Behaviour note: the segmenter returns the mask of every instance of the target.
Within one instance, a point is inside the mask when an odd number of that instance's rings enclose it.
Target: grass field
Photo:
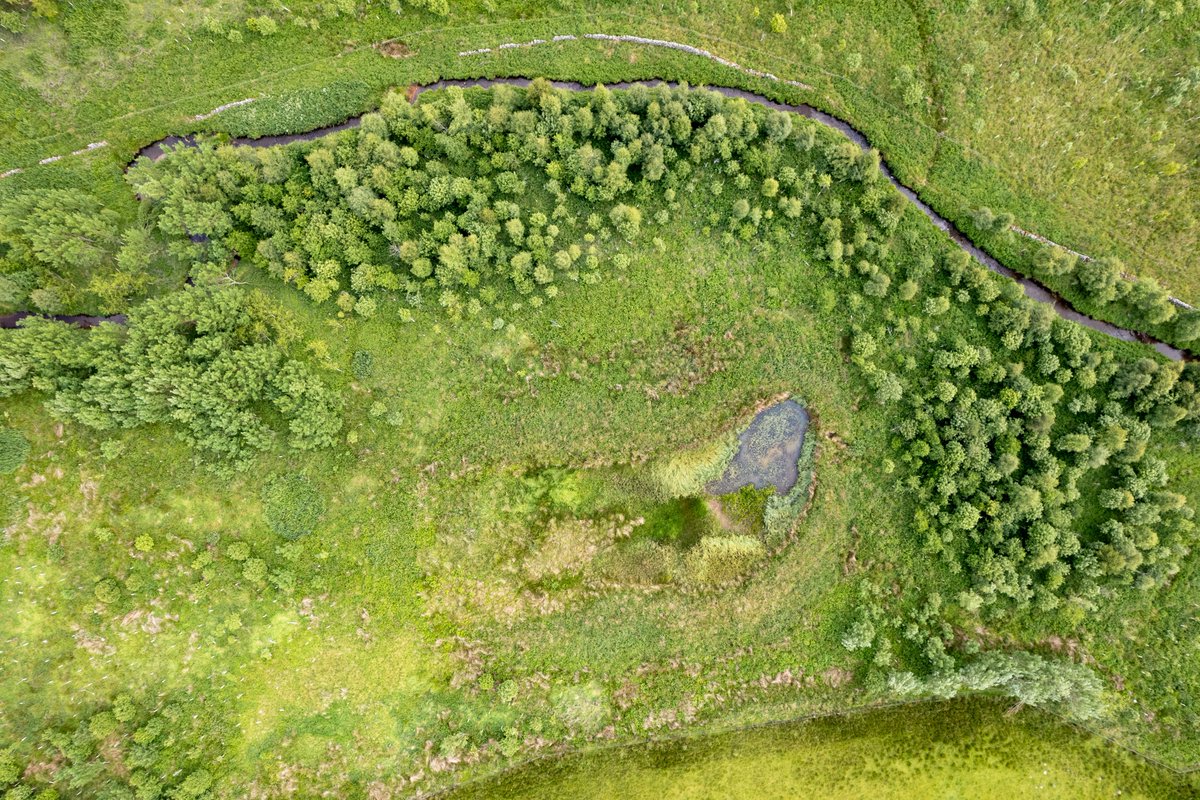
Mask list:
[[[30,445],[3,443],[0,566],[0,782],[73,796],[403,796],[439,789],[542,754],[836,711],[904,697],[903,676],[932,681],[914,692],[949,697],[951,672],[983,652],[1026,652],[1095,673],[1098,709],[1084,724],[1173,768],[1195,766],[1197,569],[1187,500],[1200,496],[1192,367],[1117,395],[1126,370],[1170,371],[1143,346],[1054,329],[1006,345],[988,310],[1009,301],[999,280],[961,274],[941,233],[908,205],[887,218],[893,191],[872,189],[872,169],[837,164],[834,135],[814,128],[811,150],[797,144],[805,127],[737,156],[691,157],[696,171],[617,196],[641,209],[631,232],[606,205],[545,181],[577,156],[505,162],[501,137],[471,139],[464,156],[430,132],[420,158],[500,184],[498,163],[526,184],[515,239],[560,235],[561,265],[527,286],[459,285],[452,299],[416,264],[392,284],[348,273],[324,303],[310,287],[325,273],[262,246],[293,198],[334,197],[360,179],[403,208],[370,165],[318,188],[317,149],[349,161],[381,122],[322,144],[292,146],[291,178],[227,201],[242,263],[219,263],[222,235],[200,244],[174,233],[169,180],[206,158],[229,159],[201,185],[229,191],[255,155],[178,155],[122,172],[138,148],[169,133],[205,130],[252,136],[310,130],[385,104],[386,89],[458,76],[539,75],[590,83],[655,77],[736,86],[829,109],[864,131],[900,177],[1009,264],[1032,263],[1021,239],[971,230],[979,206],[1011,212],[1019,225],[1095,255],[1112,254],[1189,300],[1196,278],[1195,98],[1175,80],[1190,68],[1197,9],[979,3],[758,6],[659,5],[636,17],[623,7],[490,3],[435,13],[327,3],[265,9],[226,2],[169,12],[155,4],[92,3],[33,19],[0,50],[0,173],[0,202],[57,189],[89,193],[111,215],[120,249],[72,251],[53,274],[66,311],[96,310],[95,279],[130,272],[115,252],[143,259],[120,303],[199,291],[259,293],[281,331],[274,339],[339,398],[336,439],[312,450],[288,449],[280,433],[236,467],[209,462],[175,435],[191,421],[106,424],[54,395],[69,377],[23,383],[20,348],[0,349],[3,427]],[[975,593],[1004,580],[963,554],[930,494],[955,495],[938,462],[913,460],[905,418],[969,413],[961,396],[994,392],[968,364],[947,390],[930,376],[971,347],[989,347],[1015,387],[1035,376],[1024,418],[993,449],[1021,453],[1022,472],[1053,458],[1061,473],[1037,472],[1047,517],[1096,557],[1071,563],[1081,576],[1124,541],[1106,526],[1123,509],[1137,563],[1111,581],[986,603]],[[812,504],[777,537],[765,513],[779,497],[705,497],[697,488],[761,405],[787,394],[811,411]],[[1010,732],[985,712],[990,749],[902,785],[1024,786],[1053,733]],[[664,48],[579,40],[459,57],[460,50],[597,31],[671,38],[811,86],[787,86]],[[423,95],[432,131],[465,107],[484,114],[499,91]],[[1057,789],[1081,797],[1089,744],[1056,753]],[[802,215],[764,214],[805,178],[767,183],[783,167],[813,170]],[[755,539],[754,559],[703,566],[701,541]],[[1084,472],[1085,452],[1123,413],[1118,458]],[[754,759],[716,768],[738,785],[783,757],[766,742]],[[1175,779],[1120,766],[1148,796],[1170,796]],[[5,220],[0,277],[16,274],[23,254]],[[278,432],[289,411],[260,398],[247,405]],[[421,211],[406,235],[420,238],[451,221]],[[712,780],[695,771],[673,777],[680,792]],[[906,773],[911,752],[870,768]],[[839,791],[876,791],[870,774]],[[196,121],[217,106],[251,97],[256,100]],[[384,56],[371,45],[387,38],[404,42]],[[663,791],[656,772],[636,792]],[[1044,702],[1069,716],[1084,704]],[[106,146],[38,165],[101,140]],[[388,259],[413,261],[398,241]],[[881,373],[904,387],[898,403]]]

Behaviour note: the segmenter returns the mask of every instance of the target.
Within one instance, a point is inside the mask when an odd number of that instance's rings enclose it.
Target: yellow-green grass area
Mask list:
[[[725,734],[572,755],[556,761],[543,760],[447,795],[456,798],[503,798],[507,800],[556,800],[560,798],[751,798],[776,799],[804,797],[841,798],[1002,798],[1021,797],[1074,798],[1180,798],[1194,796],[1195,780],[1172,774],[1111,747],[1104,740],[1082,734],[1034,711],[1006,712],[1002,705],[961,701],[920,707],[893,708]]]

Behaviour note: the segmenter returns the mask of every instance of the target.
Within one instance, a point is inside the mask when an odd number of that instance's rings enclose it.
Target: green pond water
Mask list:
[[[1199,796],[1200,778],[1181,776],[1139,760],[1095,737],[1078,731],[1032,709],[1006,716],[1005,706],[976,700],[903,707],[693,739],[603,750],[536,762],[493,779],[465,786],[449,797],[554,800],[700,798],[739,800],[782,798],[931,798],[951,799],[1000,798],[1193,798]]]

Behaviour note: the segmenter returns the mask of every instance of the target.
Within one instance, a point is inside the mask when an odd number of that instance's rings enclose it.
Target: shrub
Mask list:
[[[930,297],[925,302],[923,308],[925,314],[929,316],[938,316],[949,310],[950,306],[949,298],[944,296]]]
[[[249,558],[251,551],[249,544],[243,541],[233,541],[226,549],[226,555],[232,560],[240,562]]]
[[[297,539],[311,532],[325,512],[325,500],[304,476],[295,474],[275,475],[265,485],[261,494],[266,519],[271,529],[288,540]]]
[[[92,737],[98,740],[102,740],[107,738],[117,730],[118,724],[115,716],[112,712],[106,711],[95,714],[89,721],[89,731]]]
[[[263,36],[269,36],[277,32],[278,26],[275,20],[265,15],[256,17],[252,17],[246,20],[246,28]]]
[[[11,750],[0,751],[0,787],[5,787],[17,781],[21,774],[22,770]]]
[[[636,238],[640,230],[641,216],[640,210],[634,207],[623,204],[618,204],[612,208],[609,214],[609,218],[617,232],[623,237],[630,240]]]
[[[93,591],[95,597],[100,603],[109,604],[115,602],[120,598],[120,590],[116,582],[111,579],[102,579],[95,584]]]
[[[778,34],[785,34],[788,28],[786,19],[782,13],[776,13],[771,17],[770,24],[771,32]]]
[[[243,568],[243,577],[252,583],[259,585],[265,581],[267,574],[267,567],[265,561],[258,558],[247,559]]]
[[[0,432],[0,474],[13,472],[23,464],[30,451],[30,445],[27,439],[18,431],[8,428],[2,428]]]

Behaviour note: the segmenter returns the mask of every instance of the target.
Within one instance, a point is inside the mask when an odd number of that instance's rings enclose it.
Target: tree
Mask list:
[[[1110,257],[1080,262],[1075,271],[1076,281],[1092,301],[1102,303],[1109,303],[1118,298],[1122,280],[1123,266],[1118,259]]]
[[[294,335],[286,316],[263,296],[235,289],[215,290],[193,288],[150,301],[131,312],[127,328],[107,323],[88,333],[65,324],[33,318],[0,340],[0,397],[35,386],[51,393],[46,403],[51,412],[102,431],[154,423],[173,423],[181,439],[215,461],[240,464],[272,440],[271,419],[280,415],[290,427],[292,444],[298,447],[327,446],[341,424],[339,400],[303,365],[286,357],[285,350]]]
[[[1183,342],[1190,342],[1200,338],[1200,311],[1191,310],[1178,314],[1175,325],[1175,336],[1178,341]]]
[[[876,631],[874,626],[865,614],[857,617],[840,641],[844,648],[851,651],[865,649],[871,647],[875,639]]]
[[[881,369],[875,368],[869,375],[869,379],[875,391],[877,400],[881,404],[888,404],[898,401],[903,395],[903,384],[895,374]]]
[[[1172,319],[1176,313],[1176,307],[1171,301],[1167,292],[1153,278],[1143,277],[1133,282],[1129,295],[1130,301],[1144,314],[1147,321],[1153,324],[1162,324]]]
[[[945,296],[929,297],[925,302],[923,306],[924,313],[928,316],[938,316],[949,310],[950,306],[950,299]]]
[[[638,208],[622,204],[618,204],[612,208],[609,214],[610,221],[621,236],[628,240],[636,238],[640,230],[641,218],[641,213]]]

